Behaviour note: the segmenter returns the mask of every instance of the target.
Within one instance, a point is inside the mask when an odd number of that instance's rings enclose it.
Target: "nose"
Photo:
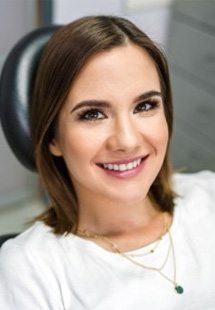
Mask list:
[[[109,150],[113,151],[117,151],[127,153],[131,153],[135,152],[140,148],[142,140],[142,136],[137,124],[134,120],[133,120],[128,117],[122,117],[114,122],[113,127],[111,134],[108,139],[108,143],[107,143]]]

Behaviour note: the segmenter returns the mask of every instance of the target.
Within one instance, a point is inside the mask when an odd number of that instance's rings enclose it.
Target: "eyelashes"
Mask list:
[[[141,102],[137,104],[134,110],[134,113],[138,113],[145,112],[145,113],[153,110],[159,107],[160,105],[160,104],[159,100],[153,99],[148,99],[148,100]]]
[[[94,108],[88,107],[88,108],[81,110],[77,115],[77,119],[81,121],[97,121],[108,118],[107,117],[106,112],[102,109],[98,108]],[[151,98],[137,104],[134,109],[133,113],[135,114],[140,113],[146,115],[144,114],[149,114],[154,110],[160,107],[160,101],[157,99],[151,99]]]
[[[103,112],[96,108],[89,108],[85,110],[80,112],[79,114],[78,112],[78,119],[84,121],[91,121],[100,120],[106,118],[107,118],[104,113],[105,112]]]

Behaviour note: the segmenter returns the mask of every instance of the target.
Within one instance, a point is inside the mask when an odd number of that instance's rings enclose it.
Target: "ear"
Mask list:
[[[61,149],[59,145],[55,139],[53,139],[49,144],[49,151],[50,151],[52,155],[57,156],[62,156],[62,154]]]

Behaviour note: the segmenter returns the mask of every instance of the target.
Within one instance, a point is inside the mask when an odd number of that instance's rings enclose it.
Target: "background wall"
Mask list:
[[[172,151],[175,167],[182,168],[186,171],[197,171],[207,169],[215,171],[215,77],[215,0],[178,0],[173,3],[171,7],[171,18],[169,28],[167,46],[173,89],[175,113],[175,129],[173,138]]]
[[[101,1],[93,0],[88,1],[84,0],[79,0],[77,5],[76,1],[66,0],[53,0],[53,19],[54,23],[61,24],[68,23],[75,19],[85,15],[96,14],[110,14],[123,16],[128,18],[136,23],[140,27],[149,35],[156,41],[165,46],[167,35],[168,25],[170,14],[170,6],[171,1],[165,0],[149,0],[151,1],[143,0],[99,0]]]

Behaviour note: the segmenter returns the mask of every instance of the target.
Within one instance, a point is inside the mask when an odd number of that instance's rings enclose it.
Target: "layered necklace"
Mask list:
[[[173,240],[172,235],[169,228],[166,224],[165,217],[165,212],[164,215],[164,230],[151,250],[143,254],[129,254],[125,252],[123,252],[117,244],[111,241],[111,239],[105,236],[89,231],[85,229],[78,229],[77,234],[79,236],[83,238],[103,241],[108,244],[112,252],[119,255],[127,260],[133,264],[140,267],[145,270],[148,270],[158,272],[162,277],[168,281],[173,284],[175,290],[178,294],[182,294],[184,291],[183,287],[177,283],[176,279],[177,275],[176,268],[176,260],[174,244]],[[166,233],[167,233],[169,238],[169,246],[167,250],[167,253],[163,262],[160,267],[147,266],[136,260],[135,261],[135,257],[139,256],[143,256],[154,253],[157,248],[159,245],[162,238],[162,236]],[[173,277],[171,278],[164,273],[163,270],[166,265],[170,255],[170,253],[172,254],[173,266]]]

